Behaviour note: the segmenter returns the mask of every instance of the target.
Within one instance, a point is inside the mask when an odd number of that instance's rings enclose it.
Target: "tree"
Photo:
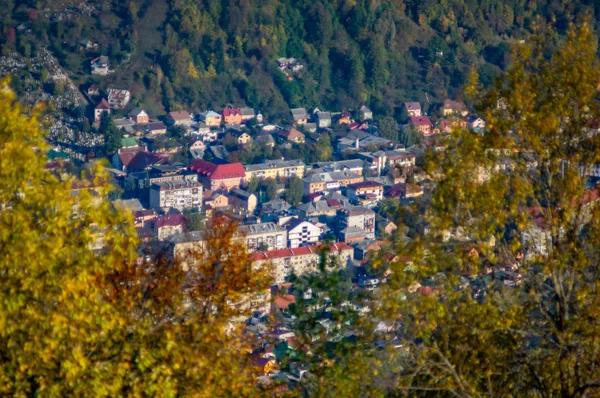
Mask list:
[[[294,206],[300,204],[302,199],[304,187],[301,179],[294,175],[294,176],[288,178],[285,196],[287,202]]]
[[[138,243],[131,216],[112,206],[109,201],[95,201],[109,193],[108,176],[100,166],[92,170],[93,178],[79,181],[60,178],[43,168],[48,147],[35,119],[24,115],[31,110],[19,107],[5,82],[0,94],[0,202],[4,205],[0,211],[0,279],[0,343],[2,347],[0,366],[0,387],[5,395],[52,395],[63,396],[86,395],[91,391],[98,396],[141,394],[216,396],[252,395],[254,378],[236,329],[226,331],[232,316],[246,313],[244,303],[257,292],[264,293],[265,271],[250,272],[248,255],[234,239],[235,225],[216,223],[205,236],[204,250],[198,255],[197,274],[185,272],[182,267],[157,254],[151,264],[136,262]],[[71,193],[75,183],[79,191],[77,197]]]
[[[266,192],[268,200],[273,200],[279,198],[277,183],[275,179],[270,178],[266,180]]]
[[[258,190],[260,182],[258,178],[257,178],[254,174],[250,180],[249,179],[247,190],[251,193],[256,193]]]
[[[388,116],[383,118],[379,121],[379,126],[378,131],[381,137],[389,139],[393,141],[398,141],[399,137],[399,131],[397,122],[393,118]]]
[[[123,132],[119,129],[115,127],[111,116],[107,113],[103,113],[100,122],[99,133],[103,135],[106,151],[109,155],[121,148],[121,141],[123,137]]]
[[[409,256],[392,264],[393,275],[376,314],[400,326],[406,356],[388,355],[376,371],[392,369],[395,373],[378,391],[398,390],[410,395],[473,396],[596,396],[599,392],[598,366],[600,359],[596,346],[600,342],[597,286],[600,281],[598,241],[600,237],[600,209],[597,205],[597,189],[586,189],[586,176],[600,159],[600,136],[588,133],[588,127],[600,110],[597,96],[600,67],[596,57],[597,41],[586,23],[579,28],[571,27],[566,40],[553,49],[542,34],[515,48],[515,62],[493,88],[478,99],[481,105],[478,109],[490,127],[483,136],[464,131],[449,139],[442,153],[432,154],[428,163],[429,175],[435,176],[437,185],[426,218],[430,232],[400,246],[399,255]],[[474,76],[466,91],[471,95],[482,91]],[[375,353],[364,352],[364,357],[380,360]],[[498,168],[498,164],[511,164],[509,170]],[[430,286],[419,290],[417,283]]]

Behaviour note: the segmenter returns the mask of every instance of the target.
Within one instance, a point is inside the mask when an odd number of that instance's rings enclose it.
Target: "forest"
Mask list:
[[[82,89],[92,81],[101,87],[118,86],[132,90],[135,105],[140,105],[154,113],[185,108],[200,110],[208,108],[220,109],[228,104],[251,106],[277,120],[287,117],[290,107],[316,107],[333,110],[352,109],[365,102],[377,115],[393,116],[403,101],[418,100],[429,108],[449,97],[459,97],[470,67],[475,67],[485,87],[510,63],[510,47],[547,22],[561,35],[570,22],[586,18],[596,21],[599,10],[593,1],[539,0],[512,0],[501,2],[486,0],[417,1],[413,0],[325,0],[320,2],[273,0],[148,0],[84,2],[85,6],[76,6],[73,1],[13,1],[0,4],[3,17],[0,21],[2,55],[16,51],[27,57],[47,46]],[[91,79],[88,61],[101,54],[110,56],[115,73],[106,77]],[[281,72],[276,59],[294,57],[303,68],[296,72]],[[98,45],[92,49],[82,49],[81,42],[88,40]]]

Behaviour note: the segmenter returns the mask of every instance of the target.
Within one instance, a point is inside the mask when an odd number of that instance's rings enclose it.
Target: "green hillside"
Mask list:
[[[512,0],[501,2],[486,0],[407,1],[389,0],[325,0],[317,3],[309,0],[149,0],[88,2],[89,7],[82,7],[78,1],[3,1],[2,52],[6,54],[16,50],[27,56],[46,44],[81,87],[90,82],[132,89],[136,102],[154,113],[184,107],[193,109],[220,108],[229,103],[252,106],[273,118],[286,117],[289,107],[316,106],[336,110],[352,108],[364,101],[378,114],[391,115],[398,103],[408,100],[419,100],[427,106],[458,95],[470,66],[477,68],[485,85],[506,65],[511,41],[520,40],[539,23],[552,22],[560,32],[572,21],[589,16],[595,21],[598,10],[591,1],[541,0]],[[100,54],[111,56],[114,75],[91,79],[88,60]],[[297,72],[281,73],[276,59],[294,57],[303,68]],[[97,48],[86,50],[78,43],[84,39],[99,43]]]

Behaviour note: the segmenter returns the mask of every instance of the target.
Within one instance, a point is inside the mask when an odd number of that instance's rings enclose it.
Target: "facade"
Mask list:
[[[382,200],[383,198],[384,185],[380,183],[373,181],[369,180],[349,185],[346,188],[346,196],[350,199],[358,200],[360,198],[365,198],[377,200]]]
[[[258,202],[256,195],[244,190],[237,188],[233,188],[229,193],[229,204],[234,207],[243,209],[253,214],[256,209]]]
[[[418,117],[422,116],[421,110],[421,106],[419,102],[405,102],[404,105],[407,113],[409,117]]]
[[[191,115],[186,111],[174,111],[169,113],[167,116],[167,120],[170,124],[178,126],[191,126],[192,120]]]
[[[117,109],[123,109],[129,102],[131,98],[131,94],[128,90],[120,89],[116,89],[110,88],[107,90],[108,96],[108,102],[112,108]]]
[[[247,250],[250,252],[254,252],[262,246],[266,246],[270,250],[278,250],[286,248],[287,244],[287,232],[286,228],[278,226],[272,222],[268,222],[266,223],[239,226],[238,231],[246,245]]]
[[[297,218],[293,218],[284,225],[288,231],[288,247],[295,248],[302,246],[313,245],[317,243],[322,232],[320,228],[314,224],[308,221],[301,220]]]
[[[305,165],[301,160],[271,160],[264,163],[250,165],[246,165],[245,168],[246,178],[249,180],[254,177],[261,179],[281,177],[286,178],[293,176],[297,176],[299,178],[303,178]]]
[[[204,112],[199,115],[200,121],[202,121],[206,126],[211,127],[217,127],[221,125],[222,120],[222,116],[216,112],[210,110]]]
[[[137,124],[148,124],[149,122],[149,116],[143,109],[137,108],[135,108],[129,112],[129,118],[135,122]]]
[[[234,188],[239,188],[246,175],[242,163],[221,164],[219,165],[201,159],[197,159],[189,166],[189,170],[196,172],[198,175],[198,181],[202,183],[205,189],[209,189],[213,191],[218,190],[223,190],[228,191]]]
[[[292,117],[294,124],[298,125],[302,125],[306,124],[308,120],[308,116],[307,112],[305,108],[295,108],[291,110]]]
[[[189,179],[180,179],[182,180],[155,183],[151,186],[150,193],[150,207],[157,210],[162,209],[175,208],[181,210],[195,208],[200,209],[202,205],[202,186],[199,182]]]
[[[290,249],[285,249],[252,253],[251,258],[253,266],[258,268],[267,264],[272,264],[273,270],[274,283],[284,283],[288,277],[293,274],[300,276],[318,271],[321,250],[325,250],[328,254],[328,258],[334,258],[338,265],[338,268],[345,268],[353,259],[353,248],[343,243],[333,243],[328,246],[322,245],[307,246]]]
[[[429,136],[433,134],[432,127],[432,123],[428,116],[414,116],[410,118],[410,123],[413,128],[419,132],[424,136]]]
[[[222,111],[223,121],[226,124],[241,124],[243,120],[242,115],[240,108],[227,108]]]
[[[247,145],[252,143],[252,138],[248,133],[244,132],[243,132],[237,136],[237,141],[238,145]]]
[[[109,114],[111,113],[111,109],[110,104],[105,100],[107,99],[102,99],[100,103],[95,107],[94,112],[94,119],[97,123],[101,120],[102,114],[107,113],[105,114]]]
[[[186,220],[184,216],[180,214],[169,214],[171,215],[158,216],[155,221],[154,226],[158,239],[159,240],[164,240],[174,235],[179,234],[184,232],[186,228]]]
[[[352,184],[364,181],[364,177],[355,173],[348,171],[340,171],[342,172],[319,173],[303,178],[304,186],[304,194],[307,195],[309,194],[331,190],[336,190],[342,187]]]

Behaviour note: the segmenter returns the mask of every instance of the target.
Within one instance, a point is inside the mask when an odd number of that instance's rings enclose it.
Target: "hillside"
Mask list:
[[[110,85],[132,89],[135,105],[143,105],[153,114],[182,107],[198,110],[209,107],[219,109],[228,103],[253,106],[275,120],[288,116],[289,107],[312,106],[340,110],[366,103],[379,115],[392,115],[398,102],[417,100],[428,106],[459,95],[469,67],[476,66],[484,84],[489,84],[496,73],[505,67],[511,41],[525,37],[535,24],[535,16],[554,22],[560,32],[570,21],[598,14],[593,2],[556,0],[492,2],[488,0],[451,0],[440,3],[434,1],[354,0],[312,2],[307,0],[230,0],[149,0],[88,2],[47,0],[4,2],[2,54],[16,51],[27,57],[35,54],[46,45],[81,88],[94,81],[103,89]],[[88,61],[101,54],[110,56],[115,73],[105,77],[90,77]],[[276,59],[296,58],[299,70],[282,73]],[[87,39],[98,46],[86,50],[80,43]]]

